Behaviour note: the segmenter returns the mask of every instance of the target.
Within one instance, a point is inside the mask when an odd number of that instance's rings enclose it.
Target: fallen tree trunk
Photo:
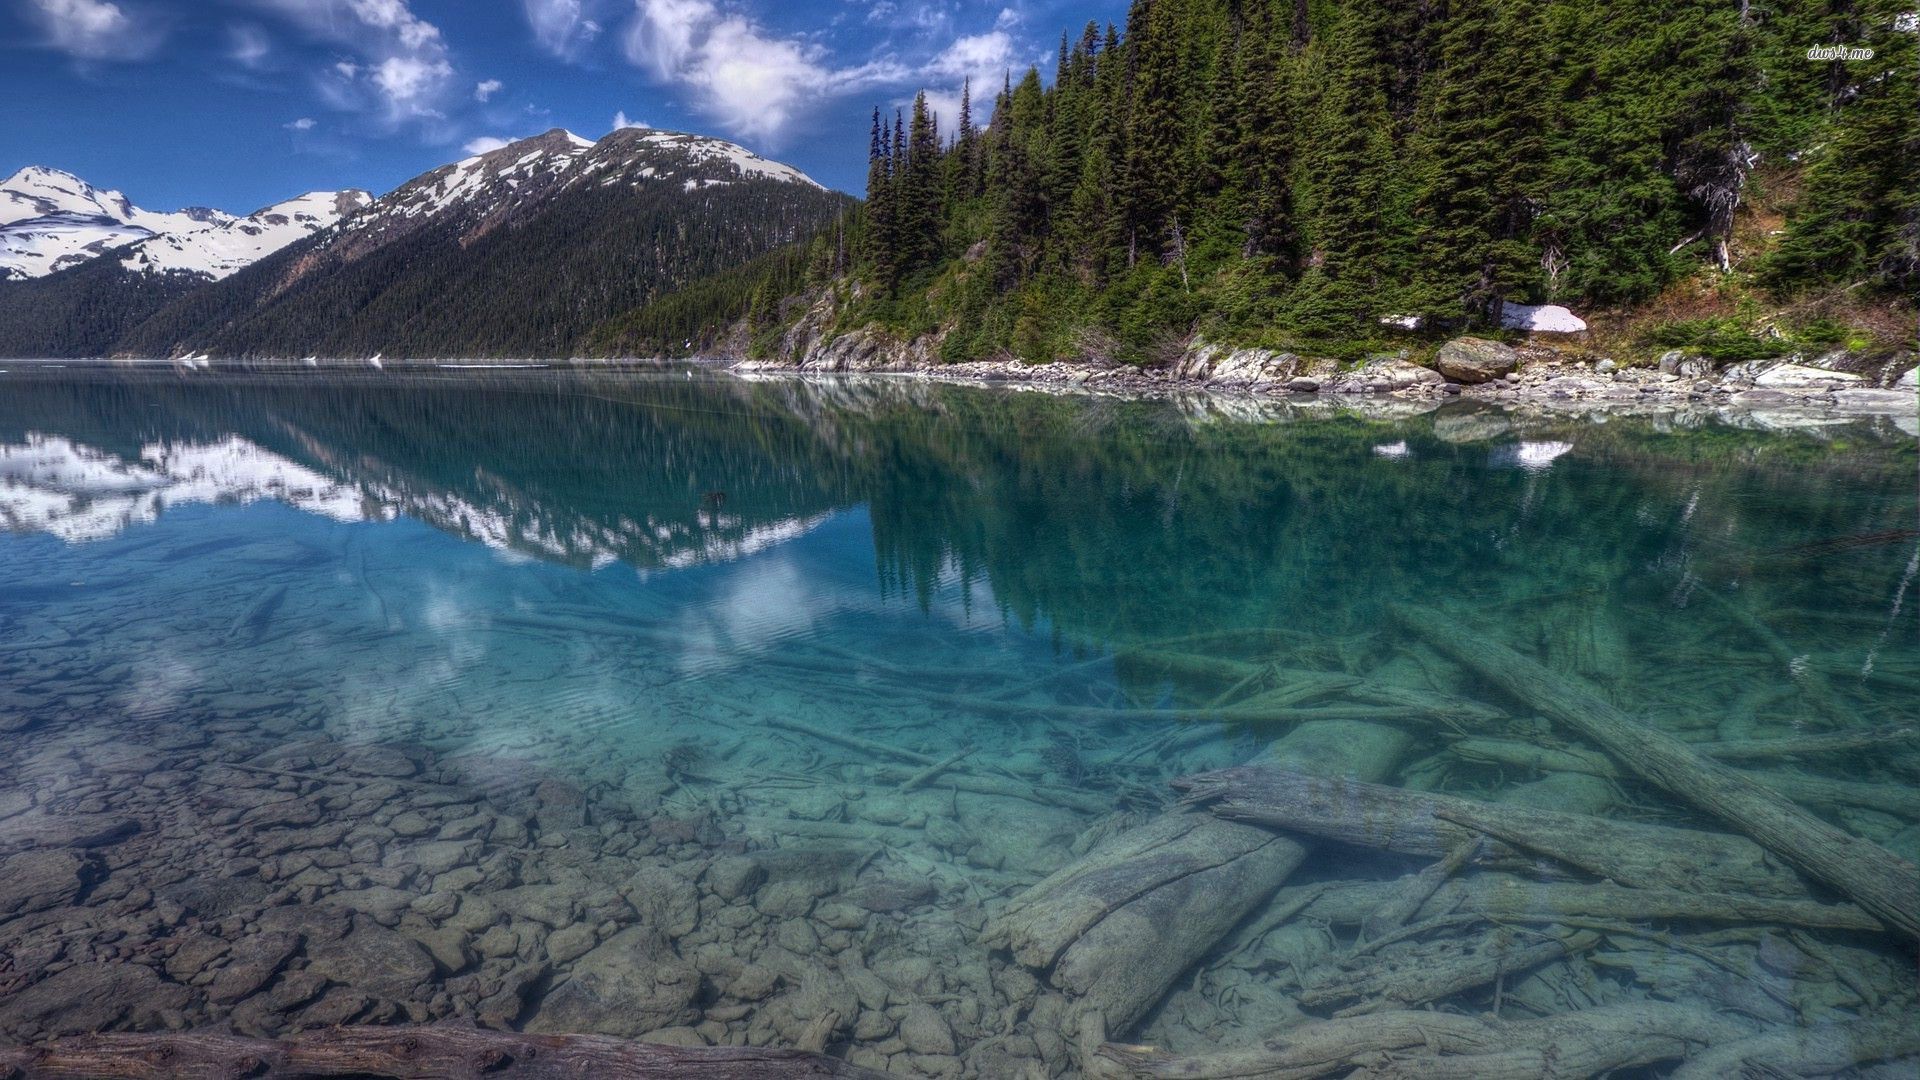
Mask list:
[[[1698,754],[1673,736],[1635,721],[1587,689],[1504,646],[1480,638],[1458,624],[1428,609],[1400,609],[1397,617],[1430,644],[1515,697],[1592,740],[1632,772],[1712,814],[1772,852],[1833,887],[1911,937],[1920,938],[1920,867],[1865,839],[1847,833],[1800,809],[1746,776]]]
[[[1146,1047],[1102,1046],[1100,1058],[1128,1076],[1190,1080],[1311,1080],[1325,1076],[1362,1077],[1455,1078],[1466,1080],[1537,1080],[1541,1077],[1585,1077],[1620,1068],[1683,1058],[1704,1044],[1743,1038],[1750,1029],[1710,1010],[1650,1002],[1587,1009],[1536,1020],[1506,1021],[1425,1011],[1393,1011],[1307,1023],[1280,1033],[1254,1046],[1194,1057],[1173,1057]]]
[[[1874,784],[1784,773],[1747,773],[1752,780],[1792,801],[1817,805],[1866,807],[1894,813],[1912,820],[1920,817],[1920,794],[1899,783]],[[1612,779],[1628,775],[1605,754],[1585,749],[1544,747],[1516,740],[1474,737],[1456,740],[1448,749],[1466,760],[1551,772],[1570,772]],[[1715,757],[1712,743],[1696,749]]]
[[[772,1048],[667,1046],[596,1035],[536,1035],[447,1027],[347,1027],[317,1031],[278,1041],[212,1034],[109,1034],[81,1036],[30,1048],[0,1048],[0,1078],[22,1077],[26,1080],[213,1080],[268,1075],[280,1080],[332,1077],[414,1080],[418,1078],[529,1080],[591,1080],[613,1076],[638,1080],[813,1080],[817,1078],[879,1078],[881,1074],[814,1053]]]
[[[1308,853],[1304,845],[1266,830],[1205,815],[1176,810],[1111,839],[1020,895],[984,931],[987,944],[1006,948],[1025,966],[1050,972],[1050,983],[1069,995],[1092,1022],[1094,1037],[1125,1031],[1148,1011],[1182,973],[1210,950],[1299,866]],[[1351,721],[1324,721],[1300,726],[1273,744],[1266,757],[1292,766],[1332,774],[1385,775],[1408,746],[1410,737],[1394,727]]]
[[[1461,912],[1485,915],[1492,919],[1528,916],[1550,916],[1630,922],[1683,921],[1768,924],[1873,932],[1885,931],[1883,922],[1851,904],[1827,904],[1809,900],[1769,899],[1735,894],[1624,887],[1609,883],[1535,882],[1497,873],[1476,875],[1443,883],[1404,922]],[[1402,881],[1338,885],[1324,889],[1298,914],[1337,925],[1365,925],[1389,902],[1401,895]]]
[[[1838,1073],[1860,1064],[1920,1055],[1920,1026],[1911,1015],[1898,1014],[1814,1028],[1797,1028],[1772,1031],[1715,1046],[1692,1058],[1672,1074],[1669,1080],[1723,1080],[1727,1077],[1808,1076]]]
[[[1581,931],[1562,937],[1548,933],[1520,932],[1505,928],[1469,941],[1450,939],[1400,946],[1390,951],[1350,958],[1338,968],[1326,970],[1300,990],[1296,1000],[1309,1008],[1354,1001],[1334,1015],[1345,1016],[1407,1008],[1438,1001],[1493,982],[1506,975],[1520,975],[1551,961],[1587,950],[1602,940],[1597,932]]]
[[[1532,853],[1544,854],[1594,875],[1631,886],[1803,898],[1808,896],[1808,882],[1743,837],[1492,803],[1430,792],[1420,792],[1351,780],[1312,776],[1260,763],[1177,778],[1172,785],[1186,793],[1183,802],[1205,803],[1215,815],[1354,845],[1436,858],[1485,835],[1497,840],[1481,864],[1506,865],[1529,862]]]

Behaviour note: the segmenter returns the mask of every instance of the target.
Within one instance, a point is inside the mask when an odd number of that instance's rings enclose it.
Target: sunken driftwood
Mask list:
[[[1538,882],[1498,873],[1479,873],[1443,883],[1413,912],[1393,912],[1401,923],[1459,912],[1481,915],[1497,920],[1542,916],[1625,922],[1678,921],[1763,924],[1873,932],[1886,930],[1882,922],[1852,904],[1828,904],[1810,900],[1774,899],[1724,893],[1622,887],[1613,883]],[[1374,920],[1404,897],[1408,886],[1421,878],[1424,872],[1400,880],[1317,886],[1318,892],[1299,910],[1302,916],[1338,925],[1373,925]],[[1386,930],[1365,934],[1368,939],[1379,938]]]
[[[1463,1080],[1533,1080],[1547,1076],[1593,1076],[1610,1070],[1684,1058],[1704,1045],[1741,1039],[1750,1031],[1735,1020],[1709,1010],[1652,1002],[1592,1008],[1535,1020],[1506,1021],[1427,1011],[1398,1010],[1308,1023],[1281,1032],[1253,1046],[1193,1057],[1174,1057],[1147,1047],[1108,1045],[1100,1048],[1101,1059],[1127,1076],[1192,1080],[1308,1080],[1329,1076],[1456,1078]]]
[[[1498,865],[1529,861],[1532,853],[1544,854],[1601,878],[1636,887],[1745,893],[1775,897],[1807,897],[1809,885],[1800,875],[1770,858],[1765,850],[1743,837],[1500,804],[1343,779],[1311,776],[1268,764],[1237,766],[1174,780],[1187,803],[1204,803],[1218,816],[1355,845],[1438,859],[1483,835],[1499,841],[1482,862]]]
[[[1808,813],[1743,774],[1699,754],[1669,734],[1633,720],[1587,688],[1502,645],[1473,634],[1459,624],[1431,610],[1406,608],[1397,617],[1428,643],[1518,699],[1589,738],[1635,774],[1714,815],[1774,853],[1835,888],[1910,937],[1920,938],[1920,868],[1871,841],[1849,834]]]
[[[1776,772],[1750,774],[1752,779],[1792,801],[1823,806],[1858,806],[1894,813],[1911,820],[1920,818],[1920,794],[1894,782],[1885,784],[1837,780],[1825,777]],[[1471,736],[1453,742],[1449,751],[1466,760],[1550,772],[1576,773],[1606,778],[1619,778],[1625,774],[1605,753],[1577,748],[1547,747],[1515,740]],[[1696,748],[1712,757],[1721,758],[1710,744]]]
[[[0,1080],[227,1080],[234,1077],[270,1076],[279,1079],[342,1077],[403,1080],[594,1080],[611,1076],[630,1080],[876,1080],[881,1074],[836,1059],[792,1049],[666,1046],[597,1035],[537,1035],[446,1027],[410,1028],[346,1027],[312,1032],[278,1041],[213,1034],[109,1034],[84,1036],[26,1048],[0,1048]]]
[[[1332,969],[1323,969],[1298,993],[1297,1000],[1304,1006],[1323,1007],[1352,1001],[1333,1015],[1345,1016],[1412,1007],[1441,1000],[1493,982],[1505,976],[1518,975],[1562,957],[1587,950],[1602,940],[1599,934],[1583,930],[1563,936],[1537,931],[1504,927],[1472,939],[1443,938],[1410,944],[1377,954],[1356,954]]]
[[[1898,1014],[1818,1027],[1777,1030],[1717,1045],[1690,1059],[1671,1075],[1670,1080],[1721,1080],[1728,1077],[1755,1076],[1808,1076],[1840,1073],[1856,1065],[1920,1055],[1920,1027],[1911,1015]]]
[[[1308,850],[1300,843],[1258,828],[1191,812],[1169,812],[1118,835],[1020,895],[985,929],[987,944],[1008,949],[1021,964],[1050,973],[1051,984],[1068,993],[1104,1032],[1122,1033],[1145,1014],[1185,970],[1211,950],[1303,862]],[[1406,733],[1391,726],[1350,721],[1322,721],[1297,727],[1268,748],[1267,757],[1294,767],[1337,775],[1383,776],[1390,771],[1410,743]]]

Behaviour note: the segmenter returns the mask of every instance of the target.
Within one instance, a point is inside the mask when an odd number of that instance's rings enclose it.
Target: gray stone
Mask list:
[[[1616,372],[1619,366],[1615,361],[1610,358],[1604,358],[1594,363],[1594,369],[1596,373],[1609,374]]]
[[[211,966],[228,952],[229,943],[219,937],[195,931],[185,935],[178,940],[174,952],[167,960],[164,966],[168,976],[178,982],[187,983],[208,970]]]
[[[1857,375],[1791,363],[1780,363],[1754,376],[1754,386],[1764,389],[1829,389],[1867,385],[1864,379]]]
[[[317,948],[310,946],[310,969],[333,981],[373,997],[393,1001],[407,1001],[420,994],[435,974],[435,963],[416,942],[397,932],[370,923],[357,925],[340,941],[326,943]]]
[[[955,1052],[956,1046],[952,1030],[945,1018],[937,1010],[922,1004],[909,1006],[899,1025],[899,1036],[909,1051],[917,1054],[950,1055]]]
[[[268,984],[301,946],[301,935],[289,932],[267,932],[250,935],[234,942],[226,965],[217,972],[208,990],[210,1000],[222,1004],[234,1003],[251,996]]]
[[[1920,368],[1908,368],[1893,385],[1897,389],[1904,389],[1910,392],[1920,390]]]
[[[92,875],[91,862],[79,853],[63,849],[30,851],[14,855],[0,862],[0,916],[27,914],[71,904],[79,895]]]
[[[1288,380],[1286,386],[1289,391],[1297,393],[1316,393],[1321,387],[1320,380],[1309,376],[1297,376]]]
[[[1461,383],[1478,384],[1501,378],[1518,369],[1519,356],[1511,347],[1499,342],[1481,338],[1463,337],[1445,343],[1439,350],[1436,365],[1441,375]]]
[[[118,842],[139,832],[138,823],[132,818],[111,814],[56,815],[40,811],[18,813],[0,822],[0,850],[15,850],[33,848],[93,848]]]
[[[1733,394],[1731,400],[1734,405],[1751,408],[1758,407],[1806,404],[1805,396],[1777,389],[1750,389]]]
[[[1659,357],[1658,364],[1660,372],[1684,378],[1696,378],[1709,377],[1715,374],[1716,364],[1704,356],[1692,355],[1678,349],[1665,352]]]
[[[712,891],[724,900],[731,901],[750,895],[767,880],[767,869],[754,859],[743,856],[731,856],[715,860],[708,868],[703,880]]]
[[[592,927],[582,924],[574,924],[556,930],[546,939],[546,946],[549,959],[557,964],[566,964],[589,952],[598,942]]]
[[[367,914],[383,924],[393,926],[416,899],[413,894],[385,886],[374,886],[365,889],[336,892],[324,898],[323,903]]]
[[[410,845],[390,851],[386,861],[390,863],[411,862],[419,866],[425,874],[438,875],[474,861],[479,855],[479,845],[470,841],[438,840]]]
[[[498,908],[510,914],[542,924],[550,928],[562,926],[574,921],[575,905],[572,890],[558,884],[524,886],[498,891],[487,895]]]
[[[21,1042],[40,1041],[49,1038],[160,1025],[166,1013],[182,1010],[192,1001],[192,992],[183,986],[168,983],[148,967],[135,964],[86,964],[66,968],[8,996],[0,997],[0,1036]]]
[[[621,931],[574,963],[569,979],[545,997],[525,1028],[537,1032],[582,1032],[628,1036],[693,1022],[698,1016],[692,1006],[699,993],[701,977],[693,967],[680,959],[657,933],[646,927],[634,927]]]
[[[662,1045],[685,1047],[703,1047],[709,1045],[708,1040],[692,1027],[677,1026],[659,1029],[640,1035],[638,1041]]]
[[[340,755],[336,762],[339,767],[361,775],[391,778],[405,778],[413,776],[418,770],[418,766],[408,755],[394,748],[375,745],[365,745],[350,748]]]
[[[694,883],[665,867],[646,867],[631,876],[624,891],[628,901],[644,921],[670,938],[678,938],[690,934],[699,922],[699,893]]]

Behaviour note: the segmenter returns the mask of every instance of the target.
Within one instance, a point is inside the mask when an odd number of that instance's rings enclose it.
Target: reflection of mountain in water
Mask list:
[[[169,375],[99,372],[86,379],[20,381],[0,407],[0,526],[44,532],[74,541],[100,538],[155,518],[169,506],[274,499],[339,520],[382,520],[404,515],[497,549],[583,567],[625,562],[640,568],[670,568],[737,558],[808,531],[850,500],[842,483],[812,481],[795,444],[805,433],[788,420],[784,434],[765,418],[694,408],[685,391],[652,398],[648,407],[518,382],[480,384],[471,379],[433,384],[389,378],[376,383],[259,379],[209,384],[180,382]]]
[[[1574,590],[1634,579],[1634,568],[1707,556],[1748,530],[1810,541],[1911,523],[1912,442],[1873,443],[1870,428],[1849,428],[1850,453],[1833,456],[1820,433],[1790,436],[1619,419],[1603,424],[1471,412],[1391,419],[1339,413],[1310,424],[1285,423],[1299,411],[1276,403],[1248,417],[1201,402],[1129,402],[994,392],[897,380],[763,381],[599,374],[204,376],[68,372],[59,377],[9,377],[0,407],[0,511],[11,528],[48,530],[73,539],[106,534],[184,501],[275,498],[347,521],[406,515],[506,551],[586,567],[617,561],[645,569],[687,566],[745,555],[813,528],[837,511],[865,503],[883,583],[924,599],[941,579],[985,580],[1009,616],[1081,639],[1118,641],[1231,624],[1371,633],[1391,596],[1418,596],[1443,579],[1448,589],[1510,592],[1529,580]],[[1819,477],[1845,470],[1847,500]]]

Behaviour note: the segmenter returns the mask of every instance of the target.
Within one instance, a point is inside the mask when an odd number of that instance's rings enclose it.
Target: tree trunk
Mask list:
[[[1428,609],[1401,608],[1398,618],[1428,643],[1515,697],[1586,736],[1634,773],[1721,819],[1770,851],[1835,888],[1911,937],[1920,938],[1920,868],[1870,841],[1849,834],[1804,811],[1744,775],[1700,755],[1673,736],[1633,720],[1589,690],[1506,647],[1472,634],[1464,627]]]
[[[278,1080],[335,1077],[376,1080],[580,1080],[613,1077],[634,1080],[877,1080],[881,1074],[817,1054],[773,1048],[667,1046],[596,1035],[534,1035],[450,1027],[368,1027],[333,1028],[275,1041],[214,1034],[103,1034],[64,1039],[36,1048],[0,1048],[0,1080],[228,1080],[235,1077],[271,1076]]]

